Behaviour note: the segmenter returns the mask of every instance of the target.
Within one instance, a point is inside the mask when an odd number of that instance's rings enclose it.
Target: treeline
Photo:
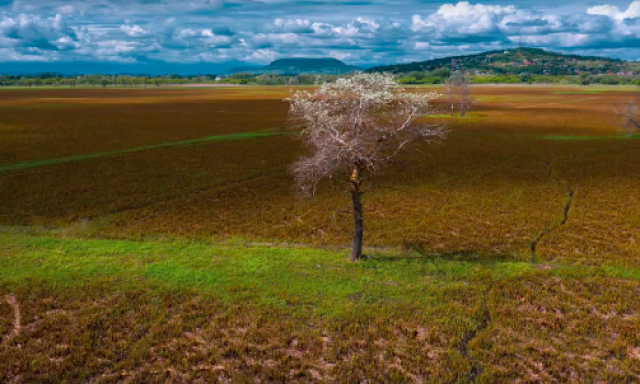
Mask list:
[[[45,74],[12,76],[6,75],[0,76],[0,85],[7,86],[23,86],[27,87],[50,86],[61,86],[76,87],[76,86],[129,87],[173,85],[207,82],[211,82],[215,79],[215,75],[197,76],[190,76],[168,75],[154,77],[148,76],[126,75],[86,75],[68,76],[56,74],[43,73]]]
[[[640,85],[640,76],[614,75],[605,74],[603,75],[596,75],[586,74],[566,76],[538,75],[531,75],[525,73],[518,75],[486,76],[473,76],[473,83],[478,84],[516,84],[520,83],[535,84],[555,84],[578,85]]]
[[[334,81],[341,76],[337,75],[298,75],[294,76],[266,74],[258,75],[247,73],[239,73],[228,76],[205,75],[182,76],[178,75],[150,76],[122,75],[89,75],[67,76],[56,74],[46,74],[22,76],[16,76],[4,75],[0,76],[0,86],[38,87],[44,86],[77,87],[77,86],[108,87],[156,87],[172,85],[201,84],[268,85],[311,85]],[[466,73],[465,77],[470,84],[561,84],[584,85],[596,84],[607,85],[640,85],[640,76],[614,75],[610,74],[596,75],[584,72],[578,75],[559,76],[555,75],[542,75],[530,74],[525,72],[517,75],[474,75]],[[417,71],[396,75],[397,83],[406,85],[433,84],[444,84],[452,73],[449,69],[440,68],[432,71]]]
[[[66,76],[58,74],[50,74],[46,73],[35,75],[21,75],[17,76],[7,75],[0,76],[0,86],[18,86],[25,87],[58,86],[74,87],[79,86],[110,87],[140,87],[194,84],[243,84],[266,85],[310,85],[334,81],[339,76],[327,75],[301,75],[293,76],[271,75],[255,75],[247,73],[240,73],[228,76],[208,75],[180,76],[181,75],[147,76],[125,75],[88,75]]]
[[[640,76],[614,75],[610,74],[596,75],[588,73],[582,73],[579,75],[568,75],[564,76],[550,75],[540,75],[530,74],[525,72],[517,75],[464,75],[471,84],[519,84],[523,83],[532,84],[562,84],[585,85],[597,84],[606,85],[640,85]],[[397,75],[397,80],[399,84],[444,84],[446,80],[451,74],[449,70],[445,69],[439,69],[431,72],[412,72],[405,74]]]
[[[321,84],[327,82],[333,82],[341,76],[337,75],[304,75],[304,74],[292,76],[269,74],[256,75],[248,73],[237,73],[215,81],[215,83],[222,84],[242,84],[265,85],[308,85]]]

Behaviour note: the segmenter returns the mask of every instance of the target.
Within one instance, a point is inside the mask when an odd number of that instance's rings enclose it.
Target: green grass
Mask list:
[[[461,260],[423,256],[416,254],[374,254],[371,259],[355,264],[346,262],[346,252],[311,249],[287,248],[249,248],[236,244],[210,244],[198,242],[146,242],[102,240],[61,239],[50,237],[0,234],[0,248],[10,255],[0,258],[0,281],[20,284],[26,278],[43,278],[71,287],[105,277],[113,277],[134,285],[137,281],[144,280],[165,284],[176,289],[191,288],[214,294],[227,303],[242,302],[257,305],[293,306],[294,312],[312,311],[318,313],[335,316],[357,307],[377,307],[390,301],[402,306],[410,306],[417,302],[427,304],[440,300],[431,290],[432,280],[425,277],[434,277],[436,285],[455,284],[467,280],[501,279],[520,275],[530,270],[530,264],[519,262],[483,260],[466,257]]]
[[[296,133],[288,132],[263,131],[259,132],[252,132],[233,134],[212,136],[195,139],[170,142],[106,152],[83,155],[73,156],[62,158],[31,161],[0,166],[0,173],[37,167],[61,164],[98,159],[104,157],[138,152],[172,147],[199,144],[218,141],[236,141],[287,135],[293,135]]]
[[[370,258],[358,263],[346,262],[347,252],[305,248],[246,247],[239,243],[210,243],[186,241],[139,241],[70,239],[19,234],[0,234],[0,248],[6,256],[0,258],[0,283],[21,284],[28,278],[50,279],[57,284],[72,287],[105,277],[116,277],[119,281],[134,285],[142,280],[165,284],[174,289],[192,288],[215,295],[228,303],[241,302],[262,305],[286,306],[288,302],[294,311],[304,311],[311,308],[313,312],[332,316],[344,314],[345,309],[361,306],[379,308],[391,301],[400,306],[410,306],[415,303],[426,305],[444,299],[437,296],[435,288],[463,282],[481,284],[506,280],[541,272],[533,264],[519,261],[485,259],[471,254],[448,256],[428,256],[413,252],[403,253],[373,253]],[[640,280],[640,271],[608,267],[578,267],[557,265],[546,273],[551,276],[606,276]],[[359,295],[357,303],[352,300]]]

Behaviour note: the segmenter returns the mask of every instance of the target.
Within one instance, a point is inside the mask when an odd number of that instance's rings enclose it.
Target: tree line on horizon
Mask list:
[[[309,74],[289,75],[238,73],[230,75],[170,75],[154,76],[132,75],[67,75],[45,73],[26,75],[0,75],[0,86],[27,87],[79,87],[155,87],[175,85],[202,84],[255,85],[278,85],[282,86],[311,85],[334,82],[346,75],[313,75]],[[640,85],[640,75],[631,76],[627,75],[607,74],[594,75],[586,72],[575,75],[542,75],[523,72],[518,74],[506,75],[476,75],[468,74],[464,75],[469,84],[552,84],[585,85],[595,84],[608,85]],[[430,85],[445,84],[447,79],[455,72],[447,68],[439,68],[432,71],[415,71],[393,75],[400,85]]]

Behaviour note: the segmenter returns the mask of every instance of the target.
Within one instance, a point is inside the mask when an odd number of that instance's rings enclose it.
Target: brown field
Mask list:
[[[622,134],[611,115],[612,104],[630,94],[624,91],[570,93],[562,88],[484,87],[475,91],[480,104],[468,119],[444,119],[452,132],[444,143],[405,154],[372,183],[374,188],[365,198],[367,221],[366,243],[373,246],[418,248],[431,252],[470,252],[528,259],[532,242],[538,234],[561,219],[567,190],[549,175],[549,170],[577,192],[571,214],[576,218],[541,241],[538,250],[543,259],[558,259],[569,262],[594,263],[596,259],[614,265],[639,265],[634,256],[639,250],[634,237],[640,222],[636,180],[640,164],[635,158],[640,142],[633,140],[549,140],[548,135],[608,136]],[[244,238],[259,241],[311,243],[318,245],[347,245],[349,238],[348,200],[338,185],[321,191],[316,200],[297,200],[286,168],[301,153],[296,139],[287,136],[228,142],[214,142],[157,149],[3,173],[0,188],[0,222],[6,225],[61,226],[100,237],[137,239],[149,236],[180,236],[203,239]],[[84,90],[1,91],[2,101],[0,165],[96,153],[223,134],[282,129],[286,124],[286,88],[246,88],[236,89]]]
[[[264,382],[339,382],[345,377],[373,382],[594,383],[640,382],[640,139],[620,137],[625,132],[612,115],[614,104],[633,95],[625,88],[595,90],[587,88],[482,86],[473,89],[479,104],[465,119],[436,118],[449,126],[450,136],[439,145],[422,146],[404,154],[369,183],[371,190],[364,195],[365,242],[379,268],[414,268],[417,272],[397,272],[366,300],[347,289],[337,305],[356,305],[356,309],[331,315],[290,314],[305,306],[303,294],[290,287],[295,281],[323,277],[302,271],[292,280],[276,274],[272,294],[287,297],[285,309],[248,303],[223,303],[217,293],[174,289],[158,294],[156,282],[114,290],[111,279],[88,285],[79,297],[68,293],[48,275],[39,277],[26,272],[28,285],[0,273],[0,292],[31,304],[23,316],[33,326],[20,334],[42,343],[26,343],[9,367],[0,365],[0,377],[37,382],[50,375],[58,380],[99,382],[190,381],[248,382],[258,377]],[[315,199],[297,199],[287,167],[303,152],[294,136],[279,136],[189,143],[124,153],[106,153],[220,135],[266,131],[281,132],[286,125],[288,87],[182,88],[163,89],[0,90],[0,167],[33,162],[33,167],[0,170],[0,252],[17,261],[20,253],[37,251],[39,255],[83,255],[66,246],[30,245],[29,235],[73,241],[96,239],[195,242],[253,245],[334,252],[330,271],[341,284],[361,284],[350,277],[374,266],[345,266],[338,255],[351,239],[350,201],[340,180],[323,186]],[[12,307],[0,300],[0,336],[10,334]],[[413,302],[385,301],[398,280]],[[263,287],[252,281],[220,288],[232,292]],[[455,272],[422,270],[433,257]],[[67,345],[59,352],[60,364],[44,360],[54,346]],[[47,160],[96,154],[100,157],[52,164]],[[378,261],[376,253],[390,253],[401,262]],[[137,316],[145,317],[139,338],[135,333]],[[0,345],[0,360],[16,352]],[[88,365],[85,372],[76,371],[76,364]]]

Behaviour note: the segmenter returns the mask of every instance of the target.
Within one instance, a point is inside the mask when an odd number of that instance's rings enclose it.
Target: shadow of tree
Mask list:
[[[524,262],[529,261],[524,258],[516,255],[485,250],[450,250],[445,252],[439,253],[430,252],[419,248],[412,248],[412,249],[394,254],[369,252],[366,259],[382,262],[398,262],[410,260],[415,261],[428,263],[436,261],[445,261],[465,263],[481,264],[486,265],[490,264]]]

